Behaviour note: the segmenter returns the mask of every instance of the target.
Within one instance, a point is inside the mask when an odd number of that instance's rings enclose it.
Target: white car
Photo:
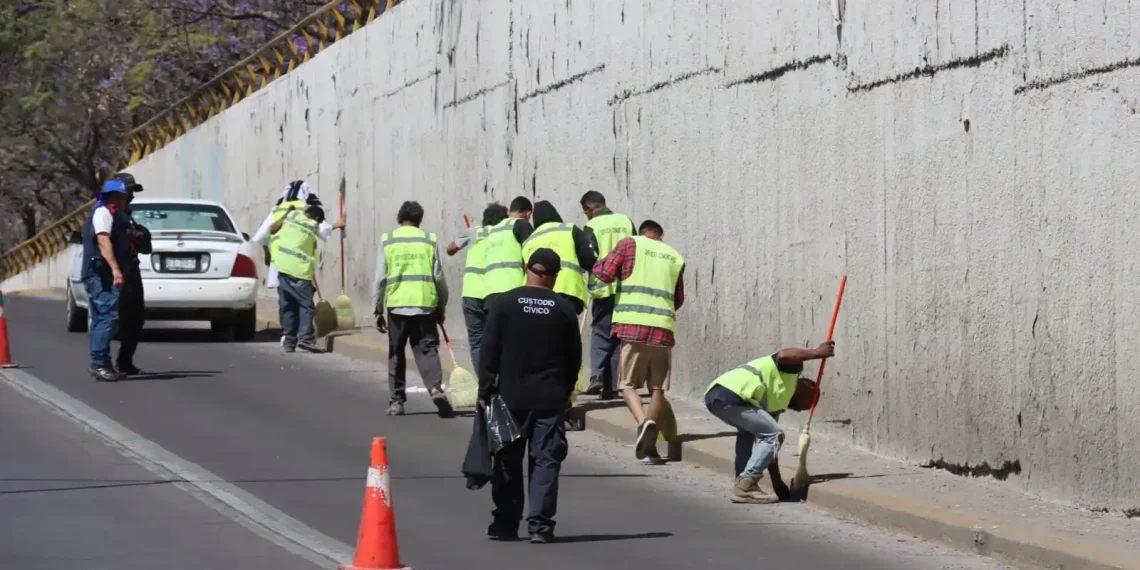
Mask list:
[[[130,205],[134,220],[151,231],[153,252],[149,254],[138,253],[143,284],[147,320],[174,321],[209,321],[215,333],[232,332],[235,341],[248,341],[254,337],[257,329],[256,303],[260,281],[254,259],[262,257],[262,248],[250,242],[248,234],[240,232],[232,217],[222,204],[214,201],[182,198],[147,198],[137,195]],[[81,276],[83,257],[81,232],[74,232],[67,238],[73,249],[67,293],[67,331],[86,332],[89,323],[88,298]]]

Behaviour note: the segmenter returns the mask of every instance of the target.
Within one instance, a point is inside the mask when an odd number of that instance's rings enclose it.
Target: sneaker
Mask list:
[[[437,408],[439,417],[444,418],[449,418],[454,415],[454,411],[449,401],[445,392],[441,389],[437,387],[431,389],[429,392],[433,403]]]
[[[655,448],[648,451],[645,457],[641,460],[643,464],[648,465],[663,465],[667,462],[664,458],[659,455],[658,451]]]
[[[284,348],[284,352],[287,353],[295,353],[295,347],[285,346]]]
[[[283,335],[280,339],[280,345],[283,347],[285,347],[286,343],[286,337]]]
[[[97,381],[104,382],[114,382],[125,378],[127,376],[117,371],[109,365],[94,366],[89,367],[89,372]]]
[[[323,352],[316,344],[312,342],[302,341],[297,344],[296,348],[312,353],[318,353]]]
[[[504,525],[493,523],[487,527],[487,539],[495,541],[513,541],[518,539],[519,537],[517,526],[514,529]]]
[[[645,459],[651,449],[655,449],[658,430],[657,426],[653,420],[646,419],[639,426],[635,443],[635,457],[639,460]]]
[[[120,373],[130,376],[134,376],[143,374],[143,371],[132,364],[126,363],[128,364],[120,364],[116,367]]]
[[[389,416],[403,416],[405,413],[404,404],[400,402],[392,402],[388,408],[386,414]]]
[[[552,531],[547,531],[545,532],[538,532],[530,534],[530,544],[548,544],[554,542],[555,539]]]
[[[589,384],[585,394],[592,395],[596,396],[602,393],[603,387],[601,377],[595,376],[590,378]]]

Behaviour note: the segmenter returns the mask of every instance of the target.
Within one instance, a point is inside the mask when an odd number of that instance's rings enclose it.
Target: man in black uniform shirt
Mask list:
[[[581,367],[582,347],[575,307],[567,300],[552,291],[562,262],[552,249],[540,248],[532,254],[526,265],[526,285],[498,295],[488,307],[479,370],[479,406],[484,407],[496,393],[500,395],[516,422],[523,437],[505,447],[495,456],[492,481],[493,521],[487,532],[491,540],[512,540],[517,538],[524,507],[523,462],[529,446],[530,469],[528,530],[533,544],[553,542],[560,468],[567,455],[564,412]]]
[[[130,204],[136,192],[143,192],[143,186],[137,183],[133,175],[124,172],[116,174],[115,178],[123,182],[127,189],[128,201],[126,213],[130,220],[133,256],[127,266],[123,268],[124,282],[119,298],[119,332],[120,348],[115,368],[121,373],[128,375],[137,375],[143,372],[135,366],[133,359],[138,346],[145,320],[144,315],[145,309],[143,289],[138,253],[148,254],[152,252],[151,237],[149,231],[135,221],[131,212]]]

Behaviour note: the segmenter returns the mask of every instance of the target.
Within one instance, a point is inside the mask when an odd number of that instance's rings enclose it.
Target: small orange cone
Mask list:
[[[392,499],[385,438],[378,437],[373,439],[371,451],[371,465],[368,470],[363,508],[354,562],[350,565],[340,565],[338,570],[412,570],[400,564],[394,513],[392,509]]]
[[[2,291],[0,291],[0,368],[14,368],[19,366],[11,361],[11,357],[9,344],[7,323],[4,314],[4,304]]]

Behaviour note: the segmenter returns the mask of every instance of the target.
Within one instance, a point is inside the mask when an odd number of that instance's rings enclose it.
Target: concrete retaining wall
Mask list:
[[[622,213],[658,220],[689,262],[673,382],[677,394],[695,397],[717,373],[781,346],[820,342],[841,274],[851,275],[837,337],[840,356],[829,366],[819,428],[887,456],[981,474],[993,472],[1034,493],[1091,507],[1134,508],[1140,491],[1140,384],[1133,378],[1140,367],[1140,230],[1137,225],[1140,142],[1140,14],[1125,1],[769,0],[568,0],[564,2],[413,0],[138,165],[133,171],[153,193],[223,199],[251,233],[288,180],[305,177],[332,204],[342,178],[348,193],[348,289],[365,316],[378,235],[393,226],[400,201],[417,198],[429,212],[425,225],[445,242],[459,234],[463,212],[477,219],[485,202],[521,195],[552,200],[566,219],[584,223],[576,201],[586,190],[600,190]],[[336,242],[328,246],[320,275],[327,291],[337,288]],[[462,258],[446,261],[457,293]],[[448,313],[455,329],[462,322],[457,299]]]

